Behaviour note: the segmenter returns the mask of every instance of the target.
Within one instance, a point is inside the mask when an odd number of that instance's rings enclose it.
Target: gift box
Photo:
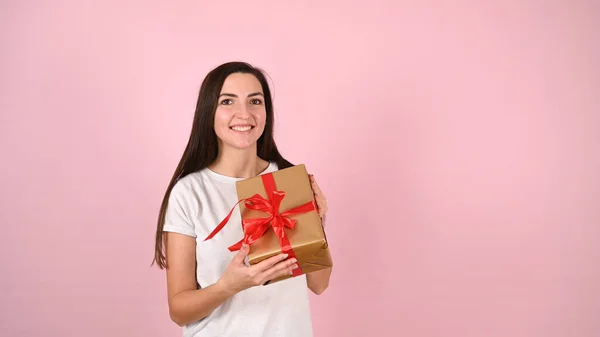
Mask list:
[[[228,248],[232,251],[240,249],[242,243],[248,244],[250,248],[246,264],[253,265],[283,252],[289,254],[289,258],[296,258],[298,266],[291,275],[273,279],[270,284],[289,278],[327,268],[333,266],[322,221],[318,214],[313,192],[305,165],[302,164],[236,182],[236,187],[245,237]],[[230,217],[230,213],[208,238],[218,231]]]

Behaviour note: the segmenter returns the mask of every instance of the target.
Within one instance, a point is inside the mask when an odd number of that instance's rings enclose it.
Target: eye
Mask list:
[[[232,104],[232,100],[230,99],[225,99],[221,101],[220,104],[224,105],[228,105]]]
[[[255,105],[257,105],[262,104],[262,100],[258,99],[255,99],[251,100],[251,103]]]

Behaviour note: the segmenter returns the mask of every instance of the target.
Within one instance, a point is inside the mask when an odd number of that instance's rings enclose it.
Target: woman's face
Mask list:
[[[227,77],[222,87],[219,98],[215,114],[214,127],[217,136],[221,147],[228,147],[238,149],[245,149],[254,146],[264,131],[266,116],[266,111],[262,86],[255,76],[251,74],[234,73]]]

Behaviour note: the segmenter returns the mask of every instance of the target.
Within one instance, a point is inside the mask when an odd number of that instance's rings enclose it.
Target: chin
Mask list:
[[[242,145],[236,146],[234,147],[238,149],[239,150],[245,150],[256,149],[256,144],[252,144],[250,145]]]
[[[257,143],[255,142],[249,143],[245,142],[239,143],[241,142],[231,142],[227,143],[224,143],[225,146],[235,149],[240,150],[245,150],[254,149],[257,147]]]

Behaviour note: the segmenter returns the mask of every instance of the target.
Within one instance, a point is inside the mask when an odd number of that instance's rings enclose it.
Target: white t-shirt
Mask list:
[[[243,234],[239,209],[235,210],[225,227],[216,235],[207,241],[203,241],[229,212],[238,201],[235,184],[238,179],[221,175],[207,168],[184,177],[177,182],[172,191],[166,215],[164,231],[181,233],[196,238],[197,283],[202,287],[214,284],[222,275],[237,252],[229,252],[228,247],[242,239]],[[305,274],[264,286],[252,287],[236,294],[202,320],[183,327],[183,337],[235,337],[239,336],[286,337],[309,337],[313,335],[308,291]],[[277,165],[273,161],[263,173],[277,171]]]

